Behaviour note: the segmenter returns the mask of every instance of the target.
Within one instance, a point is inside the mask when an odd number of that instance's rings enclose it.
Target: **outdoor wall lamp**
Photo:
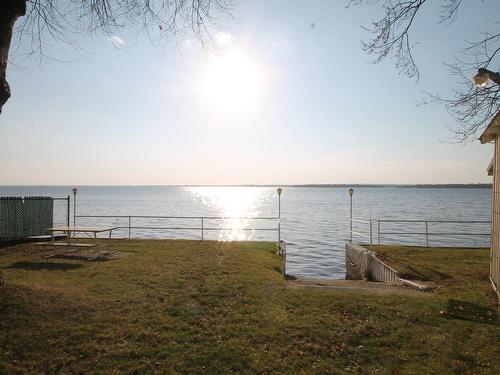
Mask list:
[[[473,77],[475,86],[480,88],[485,87],[488,83],[489,79],[490,80],[494,82],[498,85],[500,85],[500,73],[498,72],[494,72],[484,68],[479,68],[477,74]]]

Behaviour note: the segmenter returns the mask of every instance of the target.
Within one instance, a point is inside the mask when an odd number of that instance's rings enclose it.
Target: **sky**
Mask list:
[[[424,91],[450,94],[454,81],[445,65],[467,41],[479,38],[479,33],[497,26],[495,16],[500,13],[500,2],[464,2],[458,18],[451,26],[439,25],[435,7],[419,15],[413,32],[414,54],[420,70],[419,82],[399,75],[391,59],[375,65],[362,49],[361,42],[371,36],[364,28],[381,13],[378,6],[346,7],[347,1],[276,1],[237,2],[231,19],[221,18],[213,35],[218,47],[204,48],[187,34],[161,44],[129,29],[117,30],[111,37],[100,34],[78,36],[79,52],[57,43],[46,47],[45,53],[54,59],[10,65],[7,76],[13,94],[0,115],[0,184],[86,185],[222,184],[467,183],[492,182],[485,171],[493,152],[492,145],[481,145],[478,141],[462,145],[451,142],[454,121],[442,106],[418,105],[425,97]]]

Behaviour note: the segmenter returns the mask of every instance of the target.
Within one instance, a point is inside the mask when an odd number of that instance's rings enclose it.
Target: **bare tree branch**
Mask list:
[[[232,16],[232,0],[78,0],[27,0],[27,15],[17,23],[15,31],[18,53],[24,53],[29,56],[38,55],[45,57],[44,46],[54,42],[63,42],[71,46],[77,46],[76,39],[81,34],[101,32],[108,36],[125,27],[136,27],[138,31],[144,31],[148,36],[167,37],[175,36],[180,33],[191,33],[204,45],[211,40],[210,28],[216,26],[215,21],[220,16]]]
[[[452,92],[452,97],[443,97],[438,94],[428,94],[423,103],[441,103],[455,119],[457,124],[454,130],[456,141],[461,142],[473,140],[487,125],[500,108],[500,86],[493,83],[486,87],[481,89],[476,88],[472,82],[472,78],[479,68],[486,68],[498,62],[500,54],[500,33],[482,33],[482,39],[472,42],[466,42],[466,46],[459,52],[455,62],[448,65],[451,73],[457,80],[456,87]],[[362,43],[363,48],[367,53],[375,56],[373,62],[377,63],[389,56],[395,58],[397,69],[411,78],[419,79],[419,71],[412,53],[412,45],[410,39],[410,33],[418,14],[428,2],[424,0],[350,0],[349,5],[372,5],[376,3],[382,3],[383,13],[380,19],[372,23],[372,27],[367,29],[374,35],[370,41]],[[438,22],[449,25],[455,21],[458,15],[463,0],[442,0]]]
[[[389,56],[396,58],[396,66],[399,71],[409,77],[418,79],[419,72],[413,56],[409,33],[420,8],[425,4],[427,0],[410,0],[406,1],[384,1],[382,5],[383,9],[383,15],[381,19],[372,22],[371,28],[365,28],[374,35],[370,41],[361,43],[363,50],[368,53],[375,56],[373,62],[377,64]],[[350,4],[357,5],[368,3],[372,4],[379,1],[363,0],[351,0]]]
[[[31,60],[34,56],[40,59],[51,58],[45,52],[45,47],[50,44],[63,42],[77,50],[81,50],[76,40],[83,34],[101,32],[110,37],[113,33],[126,27],[131,27],[146,33],[152,41],[153,37],[167,38],[182,33],[190,33],[204,45],[212,42],[211,31],[220,16],[231,16],[232,8],[232,0],[0,0],[0,89],[0,110],[11,94],[5,76],[10,46],[13,38],[15,43],[13,50],[18,58]],[[13,12],[20,4],[24,12]],[[17,18],[24,15],[20,20],[16,22]]]

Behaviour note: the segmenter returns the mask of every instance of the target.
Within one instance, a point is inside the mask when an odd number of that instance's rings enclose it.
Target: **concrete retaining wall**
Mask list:
[[[370,264],[374,253],[360,245],[350,242],[346,243],[346,244],[346,279],[355,280],[359,280],[366,279],[370,268]]]
[[[364,279],[383,282],[398,282],[398,275],[396,271],[377,258],[375,253],[360,245],[350,242],[346,243],[346,279],[355,280],[360,280]]]

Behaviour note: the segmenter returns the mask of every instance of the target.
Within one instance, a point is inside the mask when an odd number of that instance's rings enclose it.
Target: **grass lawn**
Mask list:
[[[0,269],[7,282],[0,290],[0,373],[134,373],[141,374],[164,373],[204,374],[221,373],[250,373],[319,374],[332,373],[387,374],[500,374],[500,323],[493,304],[493,294],[487,277],[489,256],[486,250],[419,250],[412,248],[378,248],[394,266],[441,285],[434,293],[422,295],[376,295],[341,291],[289,288],[281,273],[281,260],[273,254],[274,243],[246,242],[113,240],[113,248],[132,255],[117,260],[89,262],[52,258],[47,262],[40,257],[38,248],[29,244],[0,249]]]

